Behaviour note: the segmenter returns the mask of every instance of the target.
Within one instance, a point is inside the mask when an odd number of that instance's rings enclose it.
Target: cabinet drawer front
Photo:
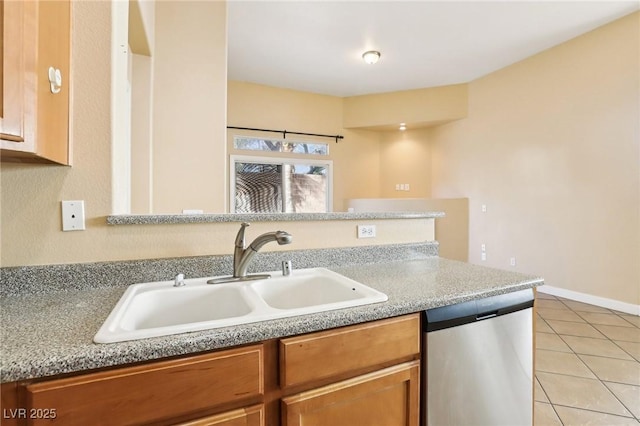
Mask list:
[[[320,425],[414,426],[419,424],[419,361],[415,360],[370,373],[282,399],[282,425],[287,426]]]
[[[280,383],[282,387],[301,384],[317,380],[343,375],[349,372],[383,365],[395,361],[409,359],[420,352],[420,321],[418,313],[406,316],[379,321],[283,339],[280,342]]]
[[[67,425],[111,424],[122,425],[148,423],[185,415],[236,401],[257,402],[264,393],[263,376],[263,345],[254,346],[131,367],[27,385],[27,406],[31,409],[54,410],[56,423]],[[43,419],[42,423],[52,423],[49,419]]]

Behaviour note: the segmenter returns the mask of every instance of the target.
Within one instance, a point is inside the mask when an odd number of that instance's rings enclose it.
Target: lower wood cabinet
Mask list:
[[[282,403],[282,425],[287,426],[338,425],[395,426],[406,425],[417,426],[419,422],[419,361],[412,361],[323,387],[283,398]]]
[[[9,426],[52,424],[69,425],[171,425],[194,426],[214,425],[237,426],[316,425],[417,426],[419,422],[420,356],[420,316],[414,314],[218,351],[58,378],[2,384],[2,424]]]

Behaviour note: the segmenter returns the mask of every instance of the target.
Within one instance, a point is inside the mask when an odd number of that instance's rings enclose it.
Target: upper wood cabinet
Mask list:
[[[71,20],[71,5],[69,0],[39,1],[3,1],[0,6],[2,29],[0,78],[2,82],[0,114],[0,152],[2,161],[70,164],[69,139],[70,40]],[[53,69],[52,77],[60,73],[62,85],[51,87],[49,68]]]

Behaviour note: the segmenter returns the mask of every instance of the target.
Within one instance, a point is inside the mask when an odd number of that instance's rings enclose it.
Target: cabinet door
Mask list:
[[[2,89],[0,93],[0,144],[2,161],[33,162],[69,164],[69,123],[71,4],[69,0],[51,1],[2,1],[0,8],[2,24],[0,75]],[[54,93],[51,89],[49,81],[49,67],[60,70],[63,85]]]
[[[412,361],[323,387],[284,398],[282,402],[282,424],[286,426],[319,426],[330,425],[371,426],[417,426],[419,422],[419,361]]]
[[[231,411],[177,425],[175,426],[264,426],[264,406],[263,404]]]
[[[24,129],[23,125],[24,107],[24,77],[26,73],[25,65],[26,55],[25,48],[28,46],[33,51],[34,45],[29,46],[28,42],[33,41],[33,37],[29,40],[24,38],[24,22],[26,17],[32,17],[32,11],[33,5],[25,2],[3,1],[0,5],[0,10],[2,29],[0,36],[2,37],[1,44],[2,49],[0,73],[0,100],[0,139],[17,143],[24,143]]]
[[[15,426],[19,425],[19,419],[25,417],[19,409],[18,396],[18,389],[16,381],[11,383],[3,383],[0,387],[0,410],[2,414],[0,423],[4,426]]]

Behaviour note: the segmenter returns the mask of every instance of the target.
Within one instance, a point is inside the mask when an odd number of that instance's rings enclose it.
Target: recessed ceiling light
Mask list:
[[[375,64],[379,60],[381,55],[380,52],[376,51],[367,51],[362,54],[362,56],[363,60],[368,64]]]
[[[404,123],[400,125],[399,130],[401,131],[405,131],[406,129],[406,125],[404,125]]]

